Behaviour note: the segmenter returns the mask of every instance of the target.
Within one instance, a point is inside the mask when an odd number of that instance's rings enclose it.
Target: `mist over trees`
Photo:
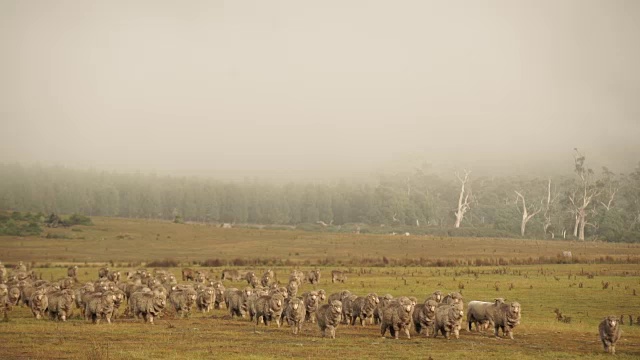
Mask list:
[[[448,174],[437,174],[424,169],[381,175],[372,181],[325,181],[321,183],[299,182],[277,184],[251,180],[231,182],[205,178],[161,176],[141,173],[132,174],[13,164],[0,164],[0,209],[48,214],[52,213],[174,220],[177,216],[186,221],[213,223],[288,225],[319,230],[346,231],[353,229],[384,233],[395,231],[419,234],[569,239],[595,239],[620,242],[640,242],[640,165],[630,174],[615,174],[605,168],[600,171],[591,170],[584,156],[576,151],[574,172],[550,178],[540,178],[533,176],[496,176],[476,175],[470,171]]]

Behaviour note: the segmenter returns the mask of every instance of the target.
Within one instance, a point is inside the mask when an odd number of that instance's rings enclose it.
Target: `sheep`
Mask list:
[[[214,309],[220,309],[220,304],[224,302],[225,295],[224,297],[224,295],[226,290],[224,286],[221,281],[216,281],[210,286],[214,288],[215,292],[214,305]]]
[[[73,304],[74,304],[75,296],[72,290],[68,289],[50,293],[47,295],[48,299],[48,312],[51,319],[54,320],[66,321],[67,317],[71,316]]]
[[[74,290],[74,299],[76,307],[80,310],[81,316],[83,319],[85,314],[84,313],[87,299],[89,294],[95,292],[95,288],[93,283],[89,282],[84,284],[83,286]]]
[[[440,290],[436,290],[425,299],[425,301],[430,299],[436,301],[438,304],[442,302],[443,298],[442,293]]]
[[[98,278],[106,278],[110,270],[108,267],[103,267],[99,269],[98,274]]]
[[[308,282],[313,285],[318,284],[320,280],[321,275],[320,270],[316,269],[317,270],[312,270],[308,272],[307,277]]]
[[[341,301],[342,305],[342,315],[345,323],[349,324],[352,322],[353,316],[353,305],[355,301],[358,297],[357,295],[348,295],[350,296],[346,297]]]
[[[252,293],[252,288],[246,287],[243,291],[234,288],[227,290],[228,302],[227,306],[231,317],[233,318],[234,315],[243,318],[246,316],[247,310],[247,301],[249,297]]]
[[[316,312],[315,316],[318,321],[318,325],[322,333],[322,337],[326,337],[328,329],[329,335],[332,339],[335,339],[335,335],[336,329],[341,321],[342,313],[342,303],[337,300],[332,300],[329,304],[325,304],[319,307]]]
[[[359,318],[361,326],[365,326],[365,322],[368,318],[373,322],[373,313],[379,301],[377,294],[373,293],[369,293],[369,294],[363,297],[359,297],[354,300],[352,307],[351,325],[355,325],[356,318]]]
[[[297,335],[300,331],[305,318],[306,312],[304,303],[301,299],[293,297],[295,298],[291,298],[286,307],[284,313],[284,317],[288,324],[291,325],[292,329],[294,335]]]
[[[605,352],[615,354],[615,346],[616,342],[620,339],[621,335],[620,324],[617,317],[612,315],[604,318],[600,323],[598,328],[599,330],[599,337],[603,344]]]
[[[417,334],[421,334],[424,328],[425,337],[429,337],[429,330],[433,331],[435,323],[435,312],[438,304],[435,300],[429,299],[422,304],[417,305],[414,309],[413,316],[413,322],[415,331]]]
[[[4,265],[0,263],[0,284],[6,284],[4,283],[8,280],[7,279],[8,272]]]
[[[267,287],[269,286],[273,283],[273,279],[270,274],[269,272],[266,272],[262,277],[260,281],[260,282],[263,287]]]
[[[48,307],[48,298],[44,290],[40,289],[33,292],[30,297],[29,302],[29,306],[32,312],[36,319],[40,319],[44,317],[44,313],[45,313]]]
[[[191,307],[195,304],[197,298],[197,294],[195,290],[191,288],[186,289],[173,291],[169,294],[169,300],[176,312],[181,318],[185,316],[189,317],[191,311]]]
[[[331,274],[332,278],[332,283],[338,282],[342,282],[343,283],[347,280],[347,276],[344,272],[336,270],[332,270]]]
[[[78,267],[77,265],[73,265],[75,266],[68,267],[67,272],[67,276],[74,279],[77,279],[77,275]]]
[[[381,336],[384,338],[387,328],[393,338],[397,339],[400,331],[405,332],[407,339],[410,339],[410,334],[409,330],[412,319],[412,313],[414,309],[413,301],[406,297],[401,297],[391,302],[383,311],[380,328],[381,330]]]
[[[164,309],[166,302],[166,296],[161,293],[156,293],[150,291],[146,292],[139,292],[133,293],[131,298],[129,300],[129,305],[132,310],[133,315],[139,318],[141,315],[144,319],[144,321],[153,324],[154,317],[159,316]]]
[[[298,288],[299,290],[299,285],[297,281],[290,281],[288,285],[287,286],[287,291],[290,297],[293,298],[297,296]]]
[[[85,319],[87,320],[91,319],[93,324],[98,324],[101,318],[104,318],[110,324],[114,308],[114,304],[116,296],[111,292],[100,293],[102,292],[95,292],[97,293],[90,294],[87,299],[85,309]]]
[[[22,302],[25,306],[30,307],[30,304],[31,298],[33,294],[37,289],[32,284],[25,281],[20,281],[18,285],[19,285],[20,291],[20,298]]]
[[[274,271],[270,269],[267,269],[263,275],[268,275],[270,279],[272,279],[273,282],[276,282],[276,276]]]
[[[281,325],[280,319],[284,308],[284,299],[282,295],[278,294],[274,294],[273,296],[265,295],[267,296],[261,296],[257,299],[255,304],[256,314],[256,325],[258,325],[261,319],[266,326],[268,326],[270,320],[276,321],[277,326],[280,327]]]
[[[184,268],[181,270],[182,280],[183,281],[189,281],[189,280],[193,281],[195,278],[195,273],[193,269],[189,268]]]
[[[243,275],[239,271],[234,269],[230,270],[231,269],[226,269],[222,271],[221,280],[225,280],[238,281],[242,279]]]
[[[251,285],[251,279],[254,277],[258,278],[257,277],[253,271],[248,271],[244,276],[243,278],[246,280],[249,285]]]
[[[280,294],[284,299],[288,299],[289,298],[289,294],[287,288],[285,287],[275,287],[273,286],[269,289],[268,294],[269,295]]]
[[[113,293],[115,297],[114,300],[114,308],[112,317],[113,319],[117,319],[119,317],[121,304],[123,303],[126,297],[125,293],[121,290],[117,288],[110,292]]]
[[[9,301],[9,291],[8,287],[4,284],[0,284],[0,313],[4,319],[7,319],[7,313],[9,310],[11,305]]]
[[[350,291],[348,290],[344,290],[339,292],[331,294],[328,298],[328,302],[331,303],[331,301],[336,300],[338,300],[342,302],[344,298],[345,298],[352,295]]]
[[[297,284],[300,285],[301,285],[305,276],[303,272],[299,270],[293,270],[291,274],[290,273],[289,281],[294,280],[299,283]]]
[[[231,297],[233,293],[238,291],[240,290],[234,287],[232,288],[226,288],[224,291],[223,297],[225,305],[225,306],[229,310]]]
[[[446,339],[450,339],[450,334],[453,333],[456,339],[458,339],[460,326],[463,316],[462,302],[457,304],[443,305],[442,304],[436,308],[435,315],[435,324],[433,336],[435,339],[440,331]]]
[[[18,265],[15,266],[14,270],[17,272],[26,272],[27,270],[27,268],[25,264],[21,261],[19,261]]]
[[[318,309],[319,301],[319,297],[317,291],[312,291],[303,295],[303,299],[305,306],[306,311],[305,320],[310,322],[315,323],[314,315]]]
[[[76,282],[76,279],[69,277],[68,277],[59,281],[59,285],[61,289],[61,290],[68,289],[72,289]]]
[[[495,312],[499,305],[504,303],[504,298],[497,298],[492,302],[472,301],[467,304],[467,313],[468,331],[472,331],[472,324],[475,324],[477,332],[481,329],[486,329],[490,326],[494,325]]]
[[[208,287],[198,292],[196,302],[197,309],[203,313],[211,311],[214,305],[216,295],[215,293],[215,289],[211,287]]]
[[[120,280],[121,274],[119,271],[110,271],[107,275],[107,279],[112,282],[117,284]]]
[[[204,272],[196,271],[195,282],[198,283],[203,284],[207,281],[207,277],[205,273]]]
[[[8,292],[8,296],[7,300],[10,306],[16,306],[19,304],[21,297],[21,290],[18,286],[14,285],[9,287]]]
[[[389,294],[385,294],[383,297],[379,298],[379,301],[373,313],[373,318],[374,324],[380,324],[383,311],[386,306],[393,300],[393,296]]]
[[[512,329],[520,323],[521,313],[521,305],[517,302],[512,302],[510,303],[506,303],[498,304],[495,312],[494,319],[494,334],[497,338],[498,334],[498,330],[502,329],[504,335],[508,335],[513,340],[513,334]]]
[[[248,278],[248,283],[252,286],[250,287],[256,288],[256,287],[261,285],[260,279],[254,274],[252,272],[251,275],[249,279]]]
[[[461,294],[458,292],[448,293],[443,299],[442,298],[441,305],[448,305],[462,303],[463,298]]]

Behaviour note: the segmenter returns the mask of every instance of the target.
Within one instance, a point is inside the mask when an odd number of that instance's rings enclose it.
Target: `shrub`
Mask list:
[[[77,214],[73,213],[65,222],[66,226],[81,225],[88,225],[86,226],[93,225],[93,224],[90,218],[86,216],[79,214]]]
[[[156,260],[148,263],[147,266],[152,267],[177,267],[179,266],[179,262],[174,259],[166,258],[162,260]]]

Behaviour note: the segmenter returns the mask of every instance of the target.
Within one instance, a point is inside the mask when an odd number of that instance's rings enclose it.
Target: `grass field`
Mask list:
[[[0,322],[0,359],[163,359],[362,358],[487,359],[501,358],[540,359],[607,358],[597,335],[598,322],[606,315],[625,315],[622,338],[617,345],[617,359],[640,359],[640,324],[635,324],[640,312],[640,266],[635,260],[640,254],[640,247],[635,245],[554,241],[439,238],[274,231],[250,229],[223,229],[198,225],[97,218],[94,226],[46,230],[50,237],[0,238],[0,260],[8,266],[19,261],[34,263],[34,271],[48,281],[66,276],[66,263],[76,263],[80,266],[79,277],[80,282],[96,280],[98,267],[107,264],[116,270],[129,270],[149,261],[171,259],[195,268],[194,262],[218,258],[224,266],[203,268],[219,275],[228,263],[251,259],[262,259],[239,267],[260,273],[270,267],[283,282],[295,265],[305,271],[319,265],[323,277],[318,287],[330,293],[347,289],[360,296],[369,293],[415,296],[421,300],[435,290],[463,292],[465,303],[471,300],[490,300],[501,297],[520,302],[523,310],[521,325],[514,329],[514,340],[493,337],[491,333],[461,332],[460,339],[424,338],[412,335],[412,339],[382,339],[377,325],[338,327],[336,340],[322,338],[316,325],[306,323],[301,334],[294,337],[289,328],[257,326],[245,320],[231,319],[224,309],[205,314],[195,313],[188,319],[177,319],[170,310],[152,326],[130,318],[117,319],[113,324],[93,325],[75,317],[64,323],[34,319],[28,309],[19,306],[9,312],[9,322]],[[455,263],[459,266],[391,266],[395,263],[421,258],[442,265]],[[347,284],[331,284],[329,273],[333,269],[350,271]],[[575,263],[534,263],[539,260],[561,262],[557,254],[567,250],[572,251]],[[571,324],[557,322],[553,311],[556,307],[572,319]],[[387,258],[388,266],[355,266],[373,259],[384,264],[381,258]],[[245,287],[245,282],[225,282],[226,286]],[[311,290],[314,286],[304,283],[299,292]],[[168,269],[179,276],[180,267]],[[628,315],[633,315],[634,325],[629,325]],[[495,264],[478,267],[475,263]],[[603,282],[611,285],[603,290]]]

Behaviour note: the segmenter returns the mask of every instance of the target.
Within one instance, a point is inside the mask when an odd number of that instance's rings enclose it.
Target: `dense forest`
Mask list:
[[[614,174],[605,168],[596,172],[586,166],[584,156],[575,156],[575,168],[568,170],[566,175],[547,178],[516,176],[474,176],[473,172],[462,171],[445,176],[418,169],[408,172],[383,175],[369,181],[327,181],[320,183],[301,182],[277,184],[251,180],[233,182],[204,178],[130,174],[53,167],[0,164],[0,209],[47,214],[53,213],[177,220],[212,223],[282,225],[294,225],[299,228],[329,231],[350,231],[447,235],[568,239],[573,238],[625,242],[640,242],[640,166],[628,174]]]

